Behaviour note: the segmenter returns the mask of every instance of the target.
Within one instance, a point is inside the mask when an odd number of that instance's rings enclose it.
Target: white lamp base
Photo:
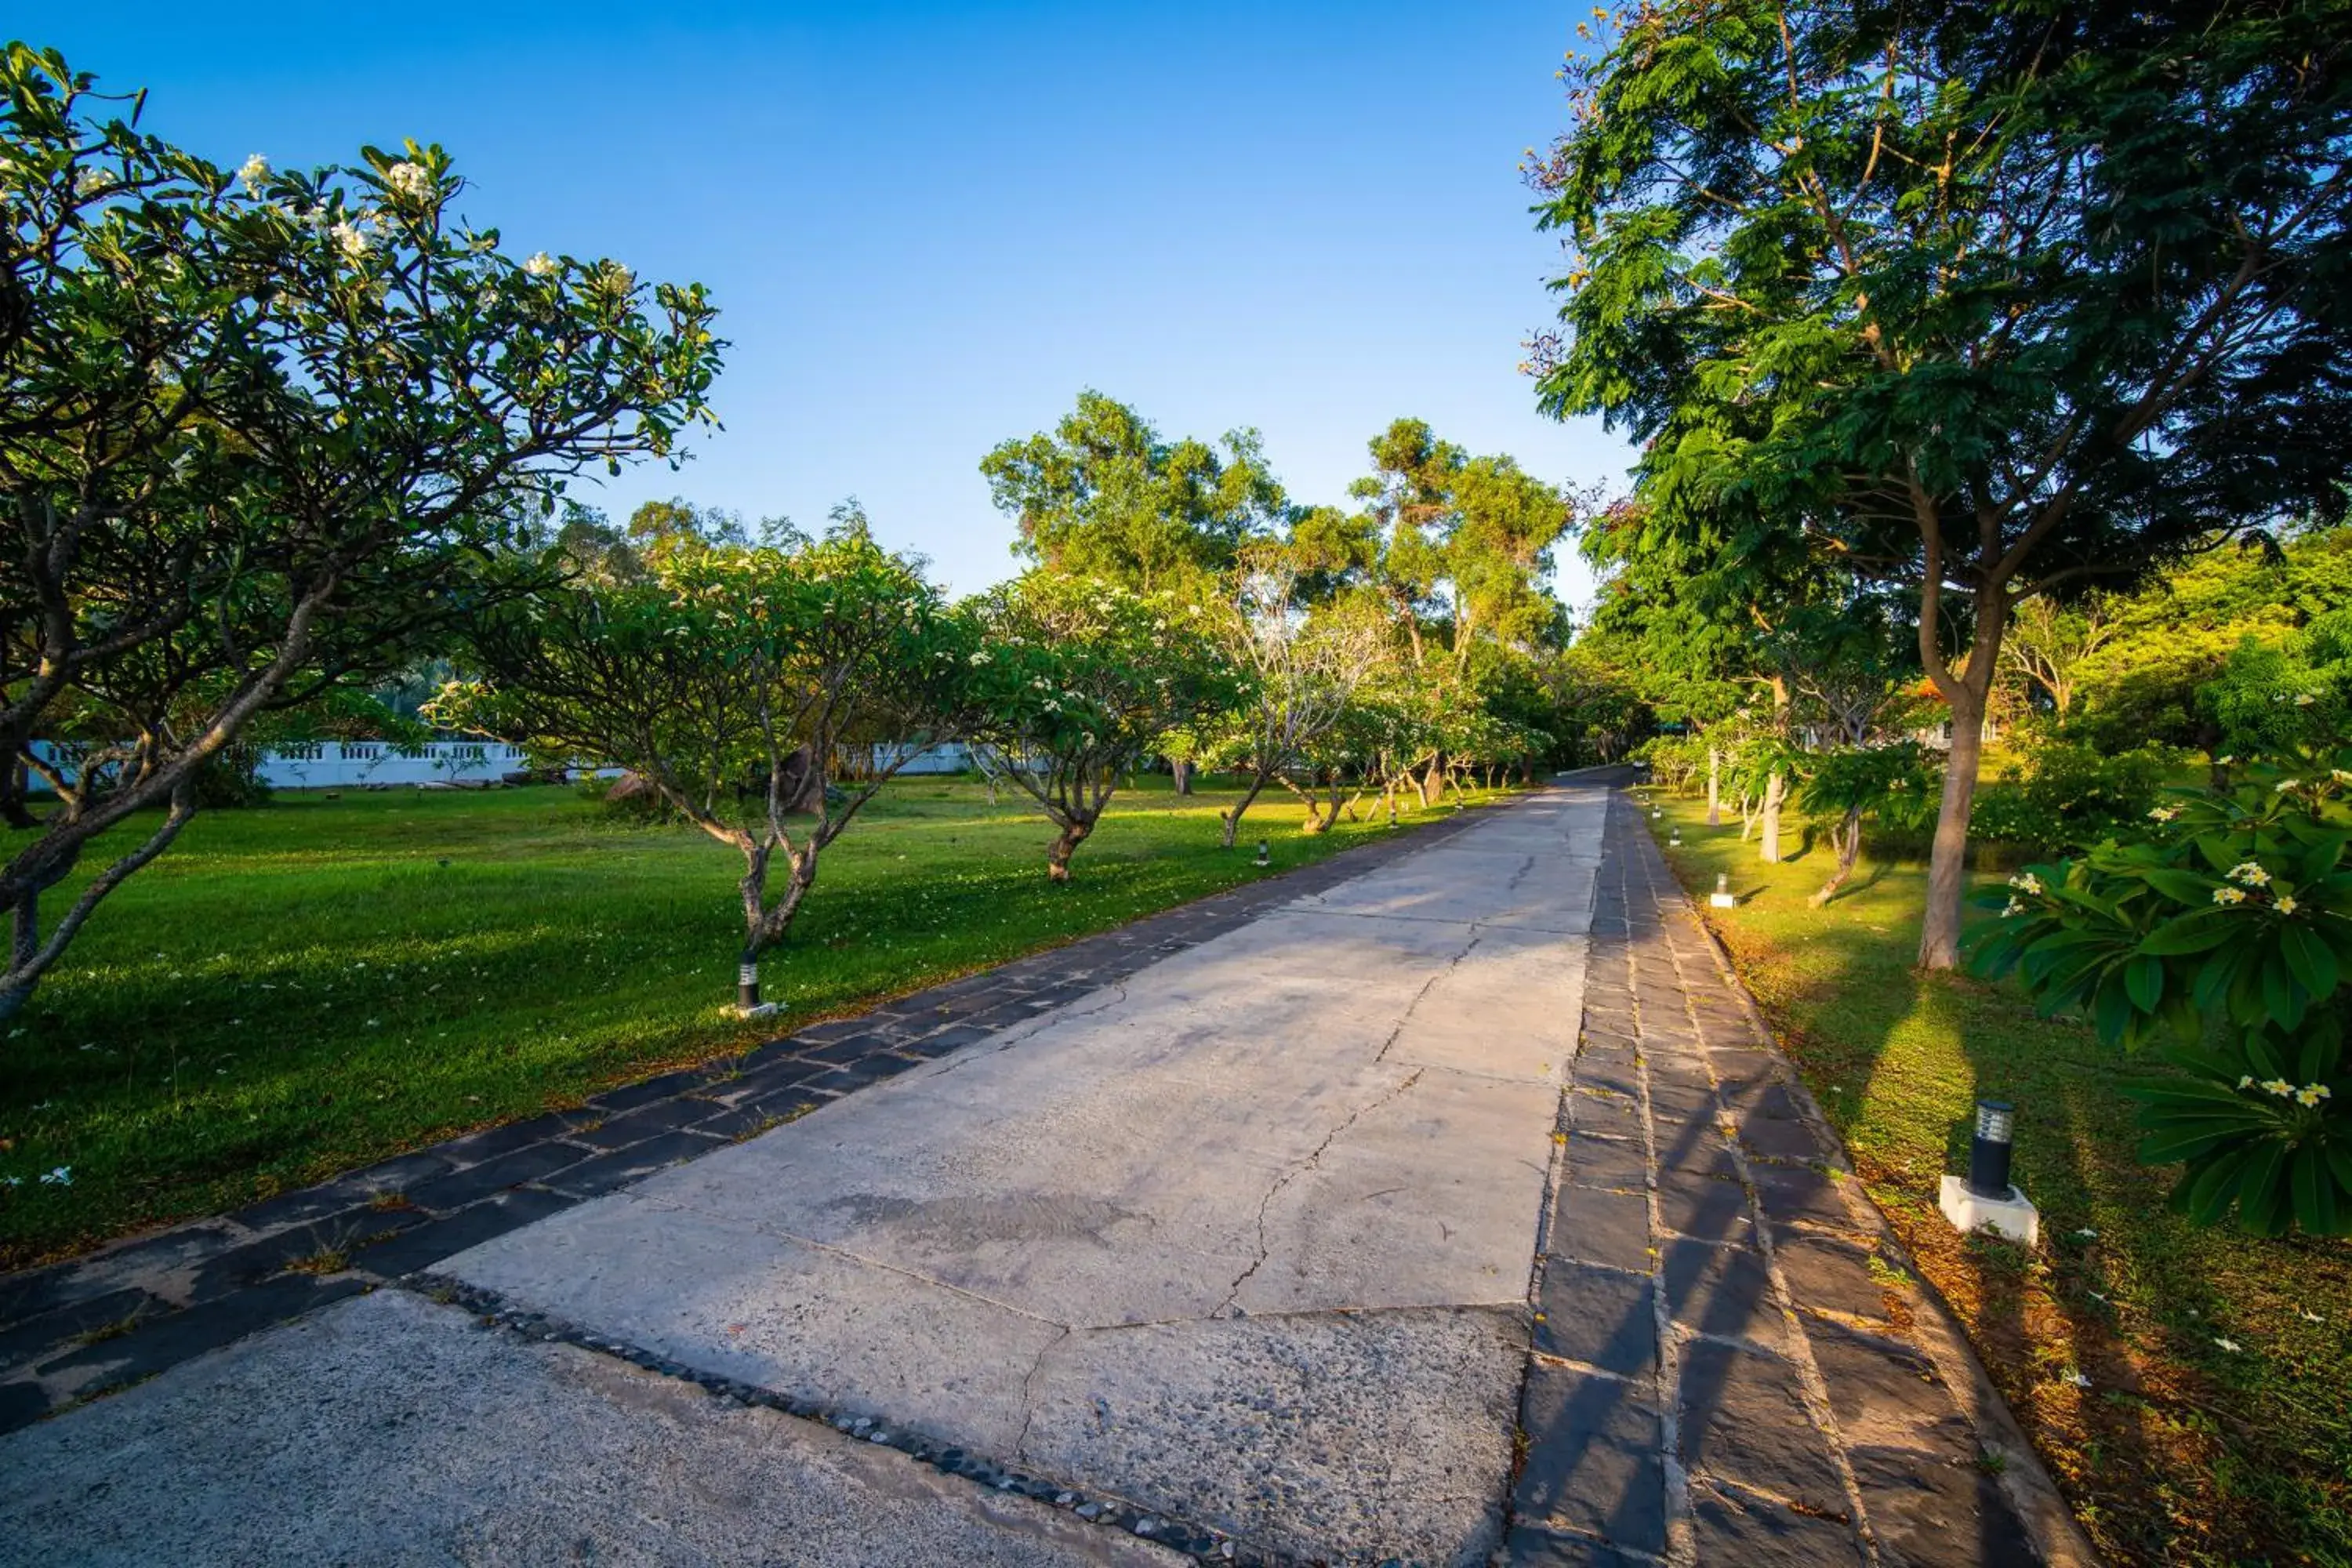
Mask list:
[[[1987,1199],[1969,1190],[1963,1177],[1948,1173],[1941,1178],[1939,1206],[1946,1218],[1963,1234],[1984,1228],[2031,1247],[2038,1243],[2039,1216],[2037,1208],[2012,1185],[2006,1199]]]
[[[764,1018],[775,1016],[784,1011],[786,1005],[781,1002],[769,1001],[749,1007],[738,1006],[737,1010],[740,1016],[748,1018]]]
[[[1710,907],[1720,909],[1727,909],[1736,908],[1738,902],[1736,894],[1727,893],[1713,893],[1709,897]]]

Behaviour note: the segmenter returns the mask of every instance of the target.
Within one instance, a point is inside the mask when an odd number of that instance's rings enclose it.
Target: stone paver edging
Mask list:
[[[1494,817],[1493,807],[1435,821],[987,970],[897,998],[856,1016],[821,1022],[736,1056],[592,1095],[584,1105],[477,1131],[218,1216],[117,1243],[80,1258],[0,1279],[0,1433],[148,1377],[248,1334],[429,1268],[443,1259],[665,1169],[755,1135],[825,1103],[1032,1019],[1239,926],[1273,907],[1332,887]]]
[[[1513,1564],[1877,1564],[1907,1568],[2092,1560],[2039,1466],[2000,1412],[1935,1300],[1923,1295],[1881,1217],[1858,1190],[1832,1136],[1667,868],[1633,806],[1615,797],[1603,854],[1582,1027],[1570,1085],[1563,1091],[1553,1189],[1533,1294],[1535,1331],[1522,1417],[1527,1447],[1507,1556]]]

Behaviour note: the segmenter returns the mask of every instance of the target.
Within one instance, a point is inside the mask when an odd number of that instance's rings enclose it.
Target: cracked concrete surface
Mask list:
[[[700,1369],[876,1417],[1300,1557],[1480,1562],[1497,1542],[1525,1343],[1525,1302],[1563,1070],[1574,1049],[1604,797],[1594,790],[1533,799],[1444,844],[1281,909],[984,1047],[877,1087],[786,1127],[459,1256],[444,1271],[506,1299]]]
[[[1577,1037],[1606,793],[1552,791],[1319,894],[1307,895],[1095,993],[779,1128],[451,1258],[438,1271],[610,1344],[912,1434],[1239,1540],[1245,1551],[1318,1562],[1484,1563],[1499,1542],[1528,1342],[1528,1300],[1561,1088]],[[0,1562],[1139,1562],[1173,1560],[1155,1548],[765,1410],[739,1408],[595,1352],[477,1331],[466,1315],[388,1292],[355,1300],[177,1366],[143,1386],[0,1439]],[[126,1461],[160,1483],[121,1486]]]

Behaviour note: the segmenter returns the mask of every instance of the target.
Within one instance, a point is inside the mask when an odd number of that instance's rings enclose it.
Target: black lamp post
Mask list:
[[[1256,858],[1253,865],[1258,868],[1265,868],[1270,866],[1270,852],[1268,841],[1261,839],[1256,843]]]
[[[1980,1099],[1976,1105],[1976,1124],[1971,1144],[1968,1182],[1969,1190],[1979,1197],[1999,1201],[2008,1200],[2011,1194],[2011,1173],[2015,1110],[2011,1102]]]
[[[739,970],[739,1005],[747,1012],[759,1008],[761,1005],[761,994],[758,965],[754,961],[740,963]]]

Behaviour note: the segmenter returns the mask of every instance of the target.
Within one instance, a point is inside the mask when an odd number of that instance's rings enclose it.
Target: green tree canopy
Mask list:
[[[262,714],[403,667],[488,608],[550,580],[533,547],[566,476],[670,452],[681,426],[703,420],[719,355],[700,287],[646,286],[611,258],[516,258],[453,210],[463,184],[440,147],[365,148],[351,165],[279,172],[257,156],[227,172],[123,121],[60,57],[16,44],[0,52],[0,502],[21,545],[0,559],[0,750],[47,783],[59,803],[0,872],[0,899],[14,924],[0,1015],[14,1013],[101,899],[168,847],[195,807],[194,780]],[[41,898],[74,872],[89,840],[151,807],[166,810],[139,845],[89,880],[53,927],[42,930]],[[70,714],[96,739],[68,767],[54,764],[33,742]]]
[[[1567,239],[1562,338],[1538,342],[1541,401],[1553,413],[1600,412],[1643,444],[1637,477],[1654,529],[1713,538],[1736,559],[1772,536],[1808,535],[1844,563],[1917,589],[1921,662],[1954,713],[1955,744],[1936,837],[1922,962],[1955,963],[1966,829],[1985,704],[2010,610],[2020,598],[2127,579],[2199,541],[2330,505],[2352,465],[2352,35],[2331,0],[2132,6],[2031,0],[1999,6],[1789,5],[1779,0],[1667,0],[1620,14],[1593,56],[1570,62],[1572,126],[1537,169],[1543,224]]]
[[[1237,429],[1215,447],[1191,437],[1169,443],[1132,407],[1088,389],[1053,432],[1004,442],[990,452],[981,465],[997,507],[1018,520],[1016,552],[1061,573],[1102,578],[1149,592],[1197,574],[1231,567],[1243,542],[1273,531],[1288,511],[1285,494],[1266,465],[1256,431]]]

